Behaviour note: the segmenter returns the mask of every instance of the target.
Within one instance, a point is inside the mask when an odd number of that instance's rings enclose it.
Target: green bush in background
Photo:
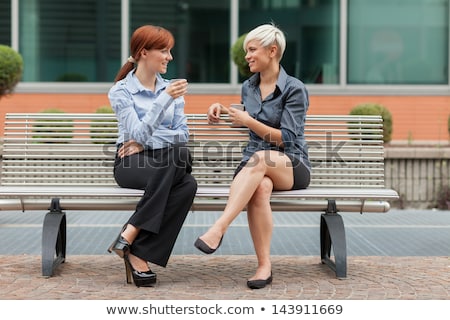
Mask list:
[[[245,33],[238,38],[232,46],[231,49],[231,56],[233,61],[238,68],[240,75],[246,78],[251,77],[252,73],[249,68],[247,61],[245,60],[245,56],[246,54],[243,48],[243,43],[247,34]]]
[[[10,47],[5,45],[0,45],[0,98],[5,95],[12,93],[14,89],[17,84],[21,79],[23,70],[23,60],[20,54]]]
[[[356,106],[350,111],[350,115],[380,115],[383,120],[383,139],[384,143],[390,142],[392,138],[392,131],[393,123],[392,116],[389,110],[384,106],[380,104],[372,103],[368,103],[364,104],[360,104]]]
[[[92,124],[91,127],[94,128],[90,131],[91,133],[91,137],[94,141],[94,143],[103,144],[114,144],[117,137],[117,120],[113,119],[114,124]],[[114,112],[111,106],[101,106],[96,109],[95,113],[100,114],[113,114]],[[107,128],[112,128],[110,129],[102,130],[94,129],[98,127]],[[97,120],[97,123],[104,122],[111,122],[106,120]],[[110,133],[112,135],[104,135]]]
[[[36,121],[43,124],[35,124],[33,127],[33,133],[39,133],[33,136],[34,139],[40,139],[35,142],[40,143],[67,143],[66,139],[70,139],[73,137],[70,133],[74,131],[70,128],[74,126],[71,124],[72,120],[60,120],[43,119]],[[50,114],[55,113],[66,113],[60,109],[54,108],[44,110],[40,113],[46,113]],[[61,122],[63,121],[66,123],[59,125],[54,122]]]
[[[56,81],[61,82],[87,82],[88,80],[87,76],[84,75],[79,73],[67,73],[60,75],[56,80]]]
[[[107,105],[103,106],[101,106],[96,109],[95,113],[100,114],[113,114],[114,112],[111,106]]]

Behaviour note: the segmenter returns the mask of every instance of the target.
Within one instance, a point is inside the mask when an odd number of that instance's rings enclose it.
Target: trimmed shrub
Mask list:
[[[115,119],[114,122],[116,124],[108,124],[102,125],[92,124],[91,127],[94,128],[90,131],[91,133],[91,138],[95,141],[92,143],[103,144],[114,144],[117,137],[117,122]],[[113,114],[114,112],[111,106],[101,106],[96,109],[95,113],[100,114]],[[94,129],[98,127],[102,127],[111,128],[111,129],[102,130]],[[109,122],[106,120],[98,120],[97,123],[102,122]],[[104,135],[110,133],[112,135]],[[96,135],[100,133],[102,135]]]
[[[246,54],[243,48],[243,43],[247,34],[245,33],[238,38],[232,46],[231,49],[231,56],[233,61],[238,68],[240,75],[246,78],[250,77],[253,74],[250,71],[247,61],[245,60],[245,56]]]
[[[34,125],[33,133],[40,133],[43,135],[34,135],[33,138],[38,139],[37,143],[67,143],[67,141],[63,141],[73,137],[73,136],[67,133],[72,133],[70,127],[74,127],[66,122],[72,122],[71,120],[65,120],[66,123],[59,125],[53,123],[58,122],[64,121],[63,120],[59,120],[41,119],[43,120],[38,120],[39,124]],[[52,108],[41,111],[43,113],[66,113],[59,109],[53,108]],[[64,140],[62,141],[56,141],[59,139],[64,139]],[[54,133],[58,133],[54,135]]]
[[[56,79],[56,81],[61,82],[84,82],[88,81],[87,75],[86,77],[85,75],[78,73],[66,73],[64,74],[63,74]]]
[[[113,114],[114,112],[111,106],[107,105],[103,106],[101,106],[96,109],[95,113],[100,114]]]
[[[392,116],[389,110],[384,106],[379,104],[373,103],[368,103],[362,104],[356,106],[350,111],[350,115],[380,115],[383,120],[383,139],[384,143],[390,142],[392,138],[392,127],[393,125]]]
[[[5,95],[12,93],[14,89],[17,84],[21,79],[23,70],[23,60],[21,55],[9,46],[4,45],[0,45],[0,98]]]

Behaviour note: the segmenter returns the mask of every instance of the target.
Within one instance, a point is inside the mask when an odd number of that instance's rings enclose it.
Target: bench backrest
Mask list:
[[[115,143],[117,133],[115,116],[111,114],[68,114],[64,113],[50,114],[44,113],[28,114],[17,113],[6,115],[1,178],[1,185],[98,185],[105,186],[116,185],[112,173],[112,167],[116,150]],[[378,116],[339,116],[309,115],[306,120],[305,133],[308,142],[310,158],[313,166],[311,187],[339,187],[384,188],[384,157],[382,127],[382,118]],[[194,159],[194,173],[200,185],[228,185],[242,156],[242,149],[248,137],[247,129],[233,127],[225,120],[220,125],[208,125],[205,115],[189,114],[188,120],[191,136],[190,146]]]

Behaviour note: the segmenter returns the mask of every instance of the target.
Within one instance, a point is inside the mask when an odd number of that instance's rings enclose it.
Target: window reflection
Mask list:
[[[118,68],[117,61],[120,56],[120,1],[114,0],[83,0],[74,2],[54,0],[20,0],[19,5],[20,23],[19,48],[24,60],[24,81],[71,81],[108,82],[113,80]]]
[[[449,0],[348,0],[347,51],[347,70],[340,70],[340,0],[239,0],[238,34],[242,34],[263,23],[273,22],[285,32],[287,40],[287,49],[281,62],[288,73],[310,84],[339,84],[340,72],[345,72],[348,84],[449,84]],[[230,60],[231,1],[191,0],[130,0],[130,26],[121,26],[121,0],[86,0],[72,1],[50,0],[19,0],[19,50],[24,60],[23,82],[58,82],[62,81],[111,82],[124,61],[121,55],[121,28],[129,28],[129,35],[142,24],[157,24],[165,27],[173,32],[176,42],[173,52],[174,58],[169,67],[166,77],[185,77],[192,83],[231,83]],[[0,1],[0,43],[11,45],[11,0]]]
[[[0,1],[0,44],[11,46],[11,5],[10,1]]]
[[[348,71],[348,82],[358,84],[448,84],[448,11],[448,1],[436,0],[401,0],[393,1],[350,0],[349,7]]]
[[[175,77],[187,78],[190,82],[215,83],[230,83],[229,73],[230,67],[230,10],[229,1],[193,0],[169,0],[163,1],[131,0],[131,32],[143,24],[151,24],[163,26],[174,34],[176,43],[172,51],[174,59],[170,64],[166,75],[168,78]]]
[[[240,1],[239,22],[239,29],[241,34],[246,32],[261,24],[273,22],[285,32],[287,43],[286,51],[281,63],[288,73],[307,83],[336,84],[339,79],[339,1],[327,0],[269,0],[249,1]]]

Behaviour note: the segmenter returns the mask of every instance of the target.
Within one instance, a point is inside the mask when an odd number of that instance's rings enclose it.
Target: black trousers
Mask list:
[[[192,162],[189,150],[185,145],[174,145],[176,146],[161,149],[149,150],[122,158],[116,156],[114,168],[114,176],[119,186],[126,188],[144,189],[144,193],[135,210],[127,222],[141,230],[131,246],[131,253],[149,262],[165,267],[171,254],[176,240],[187,215],[190,209],[197,190],[197,184],[195,178],[190,174],[192,170]]]

